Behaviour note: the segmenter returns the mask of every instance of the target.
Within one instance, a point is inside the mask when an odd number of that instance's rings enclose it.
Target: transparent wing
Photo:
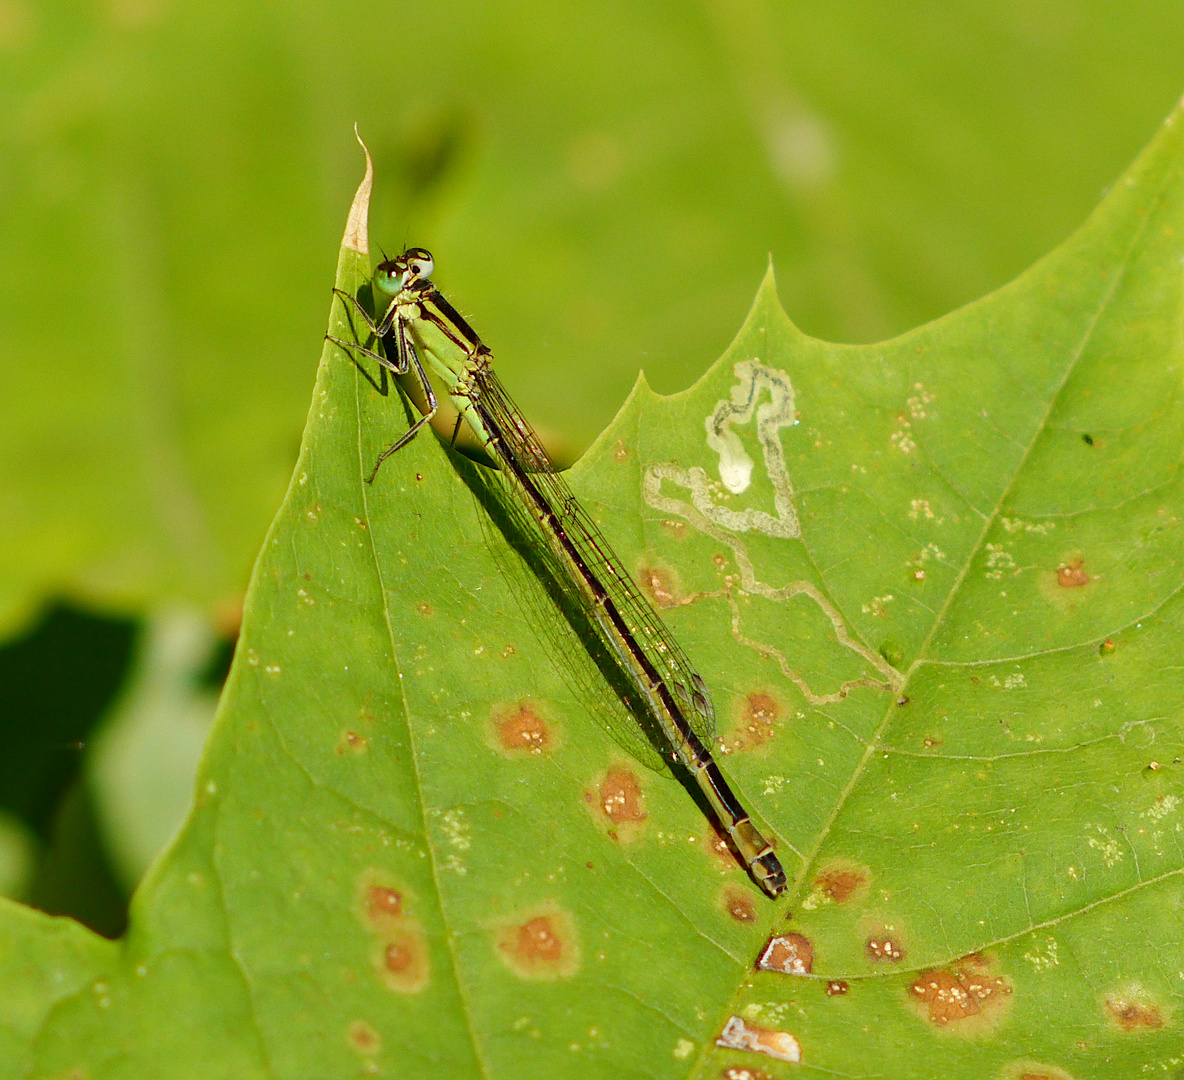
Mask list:
[[[674,696],[693,731],[709,749],[715,741],[715,713],[704,682],[653,606],[645,597],[603,535],[551,463],[535,432],[519,411],[493,371],[484,366],[472,373],[476,391],[473,402],[505,436],[504,445],[516,466],[541,491],[562,530],[584,563],[608,593],[646,659]],[[570,564],[570,558],[547,529],[534,522],[534,527],[556,559]],[[569,565],[558,576],[569,580],[573,573]],[[585,606],[595,598],[584,595]],[[659,735],[659,746],[667,741]],[[676,748],[664,745],[668,753]]]
[[[505,472],[461,459],[457,467],[485,511],[482,517],[487,542],[515,600],[522,606],[530,630],[546,648],[574,698],[630,757],[656,772],[668,771],[669,746],[644,713],[633,712],[621,699],[631,690],[617,660],[604,646],[588,612],[585,597],[574,587],[569,573],[543,537]]]

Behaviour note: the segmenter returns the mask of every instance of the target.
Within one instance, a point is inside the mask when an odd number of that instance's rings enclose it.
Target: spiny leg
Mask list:
[[[408,369],[405,359],[396,357],[395,361],[355,341],[350,342],[327,333],[324,338],[344,349],[358,368],[379,394],[385,397],[389,393],[387,371],[400,375],[406,374]],[[381,338],[379,331],[382,324],[375,324],[368,313],[352,295],[334,287],[333,292],[351,303],[372,333]],[[355,352],[379,362],[381,381],[377,382],[358,361]],[[388,320],[384,316],[383,323]]]
[[[393,331],[397,346],[398,363],[402,365],[404,373],[412,370],[424,394],[427,406],[427,410],[411,428],[393,444],[380,453],[371,472],[366,479],[366,483],[373,483],[379,469],[384,461],[410,442],[424,425],[429,423],[436,413],[438,408],[437,398],[413,344],[407,338],[405,325],[400,321],[396,321]]]
[[[361,316],[363,320],[374,335],[380,338],[390,331],[395,322],[397,315],[397,307],[392,303],[380,321],[376,324],[372,317],[353,295],[335,287],[332,291],[344,300],[349,302]]]
[[[400,375],[405,374],[406,370],[399,370],[397,364],[391,361],[386,357],[354,342],[349,342],[331,335],[326,334],[325,339],[337,345],[347,352],[351,360],[367,380],[381,396],[387,396],[389,391],[387,372],[390,371]],[[379,363],[381,380],[377,383],[371,375],[358,361],[353,351],[358,352],[367,357],[373,359]]]

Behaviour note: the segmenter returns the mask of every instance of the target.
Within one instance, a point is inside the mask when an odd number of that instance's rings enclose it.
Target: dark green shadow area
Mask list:
[[[63,605],[54,606],[26,635],[0,650],[0,746],[0,807],[22,821],[43,845],[25,900],[50,913],[72,916],[106,937],[118,936],[126,926],[127,899],[113,877],[97,833],[91,799],[80,774],[84,748],[95,727],[119,692],[132,660],[137,630],[135,621],[97,616]]]

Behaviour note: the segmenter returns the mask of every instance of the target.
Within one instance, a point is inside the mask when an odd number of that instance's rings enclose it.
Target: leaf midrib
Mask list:
[[[1114,267],[1107,285],[1055,390],[1050,396],[1044,415],[1035,426],[1031,439],[989,514],[985,515],[983,525],[916,656],[904,673],[903,691],[916,670],[925,663],[941,663],[929,658],[927,654],[937,634],[943,627],[948,614],[975,559],[981,550],[1002,508],[1017,482],[1031,453],[1048,426],[1050,418],[1078,364],[1101,318],[1126,272],[1132,255],[1153,215],[1152,211],[1160,202],[1169,177],[1164,175],[1147,211],[1141,216],[1126,251]],[[881,739],[890,722],[897,704],[893,701],[886,708],[882,719],[869,740],[847,783],[840,794],[831,813],[820,828],[816,841],[806,853],[806,860],[786,897],[797,897],[809,869],[828,837],[838,817],[874,754],[882,751]],[[1079,910],[1083,911],[1114,898],[1102,898]],[[1037,924],[1016,932],[1018,936],[1044,924]],[[1080,912],[1071,912],[1057,918],[1064,919]]]
[[[468,1036],[474,1059],[483,1077],[490,1078],[494,1075],[476,1039],[471,1020],[475,1014],[456,950],[455,937],[444,902],[437,853],[427,826],[427,809],[424,803],[424,789],[420,768],[420,755],[411,721],[411,708],[404,679],[398,677],[398,692],[402,705],[410,752],[421,832],[430,863],[436,905],[442,925],[455,987],[465,1014],[464,1028]],[[358,482],[360,487],[370,549],[379,590],[392,663],[397,673],[401,671],[396,638],[381,561],[376,548],[374,523],[370,512],[369,493],[362,465],[364,454],[362,439],[363,428],[361,374],[358,366],[354,365],[354,393],[358,459]]]

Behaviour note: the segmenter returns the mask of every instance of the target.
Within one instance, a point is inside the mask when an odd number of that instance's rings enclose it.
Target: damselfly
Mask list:
[[[440,377],[459,414],[494,461],[533,523],[535,531],[586,606],[589,625],[621,673],[623,705],[645,727],[659,732],[668,756],[684,765],[754,879],[773,897],[785,889],[786,877],[780,862],[724,778],[709,749],[715,738],[714,708],[702,678],[550,460],[542,444],[493,371],[491,352],[432,282],[434,259],[424,248],[409,248],[401,256],[381,262],[374,273],[374,286],[390,303],[376,322],[352,295],[338,291],[384,344],[386,356],[355,342],[331,338],[339,346],[370,358],[397,375],[411,375],[424,400],[421,416],[402,437],[380,454],[367,480],[372,482],[383,461],[406,444],[436,414],[438,402],[423,361]]]

